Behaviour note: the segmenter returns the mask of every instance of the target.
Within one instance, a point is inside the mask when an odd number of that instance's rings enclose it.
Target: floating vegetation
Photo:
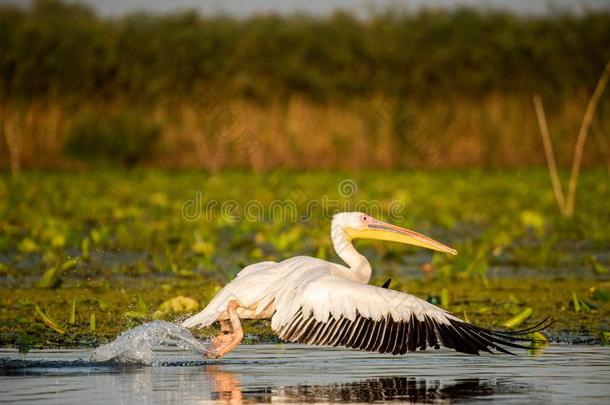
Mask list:
[[[72,301],[71,310],[70,314],[69,323],[70,325],[74,325],[76,322],[76,300],[75,297]]]
[[[590,257],[589,255],[589,262],[594,271],[598,274],[603,275],[608,274],[610,271],[607,266],[606,266],[599,262],[596,256],[595,255],[591,255]]]
[[[62,284],[58,274],[59,270],[56,266],[44,272],[42,278],[37,282],[36,286],[39,288],[55,288]]]
[[[533,314],[533,310],[531,307],[527,307],[521,312],[515,316],[504,322],[502,325],[503,326],[507,328],[514,328],[520,325],[526,320]]]
[[[575,312],[584,311],[590,311],[597,308],[597,306],[589,301],[585,299],[582,299],[577,296],[575,292],[572,292],[572,296],[571,305]]]
[[[129,172],[109,170],[89,173],[23,173],[17,180],[0,174],[0,346],[29,347],[83,347],[107,342],[129,328],[153,320],[153,315],[171,321],[202,308],[245,265],[266,260],[276,261],[302,253],[338,261],[328,238],[329,226],[322,209],[312,212],[315,222],[283,221],[269,217],[258,220],[227,221],[216,208],[192,222],[181,215],[184,204],[195,199],[197,190],[206,190],[205,197],[222,203],[233,200],[243,207],[248,200],[256,200],[265,208],[279,195],[288,195],[292,187],[300,186],[313,202],[325,197],[342,201],[336,185],[344,178],[352,178],[359,184],[358,199],[388,201],[398,198],[407,204],[396,223],[427,234],[459,249],[455,258],[397,245],[360,241],[358,247],[374,264],[372,284],[380,286],[391,277],[391,288],[415,294],[466,318],[473,323],[497,328],[531,308],[533,313],[521,322],[525,326],[550,314],[557,320],[550,333],[586,333],[599,341],[610,326],[610,286],[608,278],[610,231],[600,219],[607,214],[610,186],[604,180],[605,172],[584,171],[578,197],[590,201],[569,223],[557,213],[545,170],[485,173],[474,171],[351,173],[314,173],[284,172],[261,174],[235,171],[214,174],[135,169]],[[245,322],[245,334],[264,340],[272,336],[267,322]],[[266,184],[272,174],[282,179],[270,189]],[[208,328],[198,333],[207,336],[218,332]],[[387,184],[401,184],[398,191]],[[44,316],[32,309],[36,304]],[[99,196],[111,187],[113,192]],[[244,215],[239,208],[234,215]]]
[[[62,281],[60,277],[62,273],[74,267],[78,264],[79,258],[72,258],[44,272],[42,278],[37,282],[36,286],[39,288],[55,288],[59,287]]]
[[[167,300],[160,305],[158,310],[152,316],[156,318],[163,316],[171,314],[184,314],[196,312],[200,309],[199,303],[195,300],[189,297],[179,296]]]
[[[95,313],[93,313],[90,315],[89,324],[89,328],[92,332],[96,330],[96,318]]]
[[[34,308],[36,314],[43,322],[46,325],[52,329],[56,332],[62,335],[66,333],[66,330],[62,327],[53,319],[46,313],[37,305],[35,305]]]
[[[87,261],[91,260],[90,259],[90,239],[91,238],[88,237],[84,238],[81,244],[81,256],[82,260]]]
[[[440,305],[445,308],[449,308],[450,301],[449,298],[449,292],[447,288],[443,288],[441,291],[440,300]]]
[[[148,305],[146,303],[141,293],[138,293],[137,296],[137,303],[139,311],[144,314],[147,314],[149,311]]]
[[[590,290],[591,294],[593,300],[606,302],[610,301],[610,283],[606,283],[599,286],[592,287]]]
[[[581,307],[580,302],[580,301],[577,296],[576,293],[572,292],[572,305],[575,312],[579,312]]]
[[[470,320],[469,319],[466,311],[463,311],[463,313],[462,318],[465,322],[470,323]]]

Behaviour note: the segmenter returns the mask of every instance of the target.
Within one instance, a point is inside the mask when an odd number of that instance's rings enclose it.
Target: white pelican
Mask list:
[[[408,351],[423,350],[428,346],[438,349],[440,345],[470,354],[477,354],[481,351],[511,353],[501,346],[528,348],[514,341],[532,341],[524,335],[546,328],[546,320],[531,328],[518,331],[494,331],[469,324],[446,311],[415,296],[387,288],[370,285],[371,267],[367,259],[356,251],[351,242],[355,238],[381,239],[415,245],[456,255],[455,250],[416,232],[385,223],[361,212],[350,212],[334,215],[331,226],[331,236],[335,250],[346,266],[311,257],[299,256],[278,263],[269,261],[250,265],[241,270],[233,280],[223,288],[201,312],[185,320],[183,327],[206,327],[219,320],[223,333],[212,340],[212,347],[206,356],[217,358],[223,356],[239,344],[243,337],[240,319],[271,319],[272,330],[285,341],[319,345],[341,346],[380,353],[404,354]]]

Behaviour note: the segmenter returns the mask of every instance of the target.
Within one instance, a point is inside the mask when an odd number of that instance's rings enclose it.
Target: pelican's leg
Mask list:
[[[232,339],[232,333],[229,324],[226,320],[221,320],[219,321],[221,328],[221,333],[217,336],[211,340],[213,349],[208,354],[212,357],[216,357],[212,353],[218,350],[229,343]]]
[[[233,300],[228,303],[227,310],[231,326],[233,329],[232,333],[230,332],[227,324],[225,321],[221,321],[221,327],[223,332],[218,336],[212,340],[213,349],[206,354],[206,357],[211,358],[220,358],[238,345],[243,338],[243,332],[238,314],[236,310],[239,305],[237,301]]]
[[[231,328],[230,330],[229,323],[225,320],[220,320],[219,322],[221,327],[221,331],[225,334],[231,333]]]

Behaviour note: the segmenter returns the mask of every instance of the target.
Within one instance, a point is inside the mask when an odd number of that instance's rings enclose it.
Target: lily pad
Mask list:
[[[180,314],[191,313],[199,310],[200,306],[197,301],[189,297],[178,296],[164,302],[160,305],[158,310],[154,312],[154,317],[159,317],[164,315],[173,314]]]

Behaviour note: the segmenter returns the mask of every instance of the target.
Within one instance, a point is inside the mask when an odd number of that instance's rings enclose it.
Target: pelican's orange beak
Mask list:
[[[374,239],[398,242],[422,247],[455,255],[458,254],[456,250],[417,232],[403,228],[371,218],[369,223],[362,229],[345,229],[348,236],[353,239],[357,238]]]

